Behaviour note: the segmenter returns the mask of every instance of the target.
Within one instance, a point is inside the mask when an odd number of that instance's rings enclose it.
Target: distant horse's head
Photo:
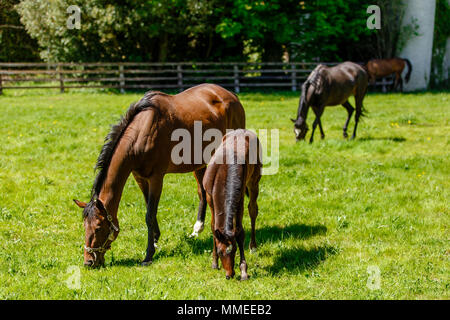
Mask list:
[[[76,200],[73,201],[83,210],[83,219],[85,231],[84,261],[84,265],[88,267],[96,267],[104,264],[104,254],[109,249],[111,244],[115,239],[119,233],[119,229],[113,221],[111,215],[108,213],[103,204],[98,198],[87,203]]]
[[[294,124],[294,131],[296,139],[297,142],[301,140],[304,140],[308,130],[309,130],[308,126],[305,120],[299,117],[297,120],[291,119],[291,120]]]
[[[222,265],[226,272],[226,278],[229,279],[235,276],[234,266],[236,251],[236,240],[234,235],[227,235],[223,233],[217,228],[214,233],[215,236],[214,239],[216,245],[217,253],[220,258]]]

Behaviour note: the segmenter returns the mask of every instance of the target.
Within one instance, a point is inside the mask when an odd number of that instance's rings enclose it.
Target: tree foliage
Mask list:
[[[366,28],[367,15],[366,10],[371,1],[349,0],[268,0],[145,0],[141,1],[129,0],[22,0],[17,8],[28,33],[39,43],[41,57],[47,61],[246,61],[250,60],[267,61],[280,61],[288,55],[291,61],[337,61],[348,60],[363,61],[381,54],[376,41],[376,32]],[[81,10],[81,29],[67,29],[66,24],[69,15],[66,11],[69,5],[78,5]]]
[[[20,0],[0,0],[0,62],[29,61],[35,61],[39,59],[39,52],[37,42],[28,35],[24,27],[20,22],[20,17],[14,7]]]

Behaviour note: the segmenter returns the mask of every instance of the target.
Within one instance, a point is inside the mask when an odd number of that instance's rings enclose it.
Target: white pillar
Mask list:
[[[405,0],[405,14],[403,18],[402,24],[405,25],[411,24],[413,18],[419,27],[417,31],[420,35],[416,36],[410,36],[401,52],[398,56],[403,58],[407,58],[412,62],[413,70],[409,84],[404,83],[405,91],[419,90],[427,88],[429,82],[431,66],[435,17],[436,0]]]

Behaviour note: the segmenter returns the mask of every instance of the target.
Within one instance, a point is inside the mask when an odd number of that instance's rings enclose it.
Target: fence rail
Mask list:
[[[238,92],[243,88],[268,88],[273,87],[289,89],[296,92],[318,63],[301,62],[297,63],[246,63],[238,62],[234,63],[204,62],[152,63],[140,63],[118,62],[116,63],[0,63],[0,95],[3,89],[18,89],[51,88],[58,89],[63,93],[66,89],[79,88],[116,88],[123,92],[127,89],[162,89],[169,88],[181,90],[205,82],[213,82]],[[392,79],[383,79],[373,85],[380,88],[386,92],[386,87],[392,85]],[[328,65],[333,65],[337,63],[322,63]]]

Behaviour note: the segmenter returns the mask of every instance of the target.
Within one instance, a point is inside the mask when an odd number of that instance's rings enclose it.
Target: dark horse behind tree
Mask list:
[[[246,192],[249,197],[248,209],[251,220],[251,230],[250,251],[256,250],[255,229],[255,223],[258,213],[257,199],[259,190],[259,181],[261,177],[262,162],[261,155],[261,147],[256,134],[247,130],[236,130],[227,134],[223,139],[221,144],[212,158],[208,166],[203,180],[203,184],[206,191],[206,197],[212,213],[211,226],[213,237],[213,260],[212,267],[218,270],[218,254],[226,273],[226,278],[229,279],[234,276],[234,263],[236,251],[236,241],[239,247],[241,280],[247,280],[247,265],[244,253],[244,245],[245,235],[242,223],[244,208],[244,193]]]
[[[393,90],[397,90],[396,89],[400,83],[400,91],[403,91],[403,84],[402,73],[406,65],[408,66],[408,70],[405,76],[406,83],[409,82],[412,71],[412,66],[411,62],[407,59],[400,58],[396,57],[397,58],[385,59],[375,59],[368,61],[364,67],[368,73],[370,82],[373,83],[377,80],[375,79],[386,77],[392,74],[395,74],[395,80],[393,86]]]
[[[232,93],[217,85],[204,84],[189,89],[176,95],[170,95],[159,92],[148,92],[136,103],[131,105],[126,114],[117,125],[113,126],[100,153],[96,166],[99,170],[93,185],[90,202],[86,203],[75,200],[76,204],[83,209],[85,236],[84,262],[86,266],[94,267],[104,263],[104,254],[119,233],[119,225],[117,215],[119,204],[124,186],[128,177],[132,173],[144,196],[147,205],[146,222],[148,230],[148,246],[143,265],[151,264],[155,249],[155,243],[160,235],[157,219],[157,209],[163,185],[163,179],[166,173],[179,173],[194,172],[198,185],[198,193],[200,201],[195,232],[201,232],[205,216],[206,198],[202,182],[206,167],[202,156],[200,162],[192,161],[196,154],[192,154],[190,163],[183,162],[179,164],[174,163],[170,152],[178,142],[172,141],[171,136],[175,129],[184,129],[194,137],[194,123],[200,121],[204,130],[217,129],[224,134],[227,129],[245,128],[245,112],[238,98]],[[191,139],[191,150],[196,150],[193,139]],[[207,144],[202,142],[201,153]]]
[[[294,124],[294,131],[297,141],[305,139],[308,128],[306,121],[309,108],[312,107],[316,117],[314,122],[310,140],[312,143],[316,126],[319,125],[322,139],[325,137],[320,119],[326,106],[332,106],[341,105],[348,111],[348,117],[343,128],[343,136],[347,139],[347,128],[351,117],[355,109],[351,105],[348,100],[350,96],[354,95],[356,108],[355,123],[352,139],[355,138],[358,123],[360,118],[364,111],[363,102],[364,97],[367,91],[368,83],[368,76],[365,70],[358,64],[351,62],[345,62],[332,67],[328,67],[321,64],[314,69],[303,84],[301,96],[296,119],[291,119]]]

